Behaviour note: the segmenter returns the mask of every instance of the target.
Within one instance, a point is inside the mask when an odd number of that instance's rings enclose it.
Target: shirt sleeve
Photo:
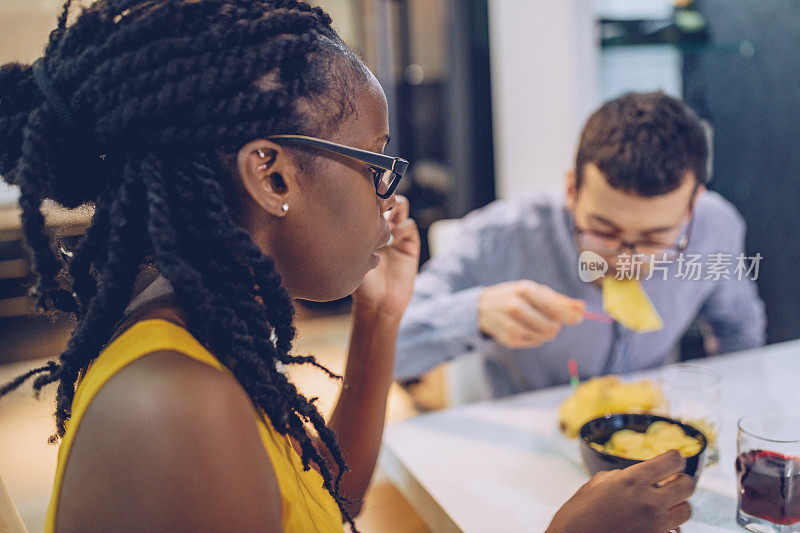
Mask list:
[[[719,353],[726,353],[764,345],[766,323],[764,305],[758,295],[757,287],[754,280],[755,270],[746,272],[751,263],[747,260],[743,270],[739,257],[745,258],[744,249],[745,223],[739,214],[735,213],[734,221],[725,232],[732,237],[724,253],[731,255],[730,279],[720,279],[713,290],[700,309],[699,317],[708,324],[717,342]]]
[[[497,260],[494,244],[497,240],[494,228],[481,227],[479,217],[468,217],[462,221],[458,237],[446,251],[437,255],[426,264],[417,278],[413,297],[401,323],[398,339],[395,367],[395,379],[402,381],[418,377],[437,365],[460,355],[484,348],[494,342],[480,334],[478,323],[478,304],[484,287]]]

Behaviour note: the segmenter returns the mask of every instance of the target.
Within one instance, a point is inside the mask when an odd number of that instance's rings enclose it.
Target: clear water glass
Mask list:
[[[704,434],[708,442],[707,465],[717,464],[719,460],[719,452],[717,443],[722,417],[722,405],[720,383],[720,375],[713,369],[700,365],[687,363],[664,366],[659,374],[658,383],[663,395],[663,402],[658,411],[666,416],[679,420],[696,428]]]

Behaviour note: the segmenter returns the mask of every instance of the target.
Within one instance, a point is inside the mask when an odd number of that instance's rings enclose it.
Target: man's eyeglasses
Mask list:
[[[574,231],[579,247],[583,249],[594,251],[603,255],[612,255],[621,253],[626,249],[630,250],[630,255],[638,255],[653,256],[670,260],[677,258],[687,248],[691,233],[694,217],[692,216],[682,227],[677,241],[671,244],[645,240],[630,242],[621,239],[618,235],[587,229],[578,228],[575,224]]]
[[[571,219],[574,234],[578,245],[582,249],[594,251],[602,255],[610,255],[619,254],[628,248],[631,255],[642,255],[657,258],[663,258],[671,261],[678,257],[688,246],[694,221],[693,204],[700,186],[696,184],[692,192],[687,210],[689,220],[682,225],[677,241],[673,243],[664,243],[647,240],[628,242],[622,239],[616,234],[597,231],[578,227],[574,220],[574,213]]]
[[[401,158],[359,149],[312,137],[300,135],[280,134],[268,136],[268,139],[290,143],[311,146],[332,152],[366,164],[370,167],[377,195],[384,200],[392,195],[408,167],[409,162]]]

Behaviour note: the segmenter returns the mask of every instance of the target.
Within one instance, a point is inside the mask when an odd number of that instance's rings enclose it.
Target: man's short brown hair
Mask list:
[[[696,114],[681,101],[662,92],[628,93],[607,102],[590,116],[582,131],[576,156],[576,175],[579,188],[585,164],[594,163],[612,187],[643,196],[654,196],[668,193],[678,188],[689,171],[700,184],[707,182],[708,142],[702,125]]]

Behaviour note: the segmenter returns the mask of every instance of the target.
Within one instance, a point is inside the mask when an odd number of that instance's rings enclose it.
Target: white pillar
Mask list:
[[[526,192],[539,191],[554,192],[564,189],[564,173],[571,167],[578,134],[583,123],[598,101],[597,74],[599,52],[592,0],[489,0],[489,20],[496,186],[498,198],[510,198]]]

